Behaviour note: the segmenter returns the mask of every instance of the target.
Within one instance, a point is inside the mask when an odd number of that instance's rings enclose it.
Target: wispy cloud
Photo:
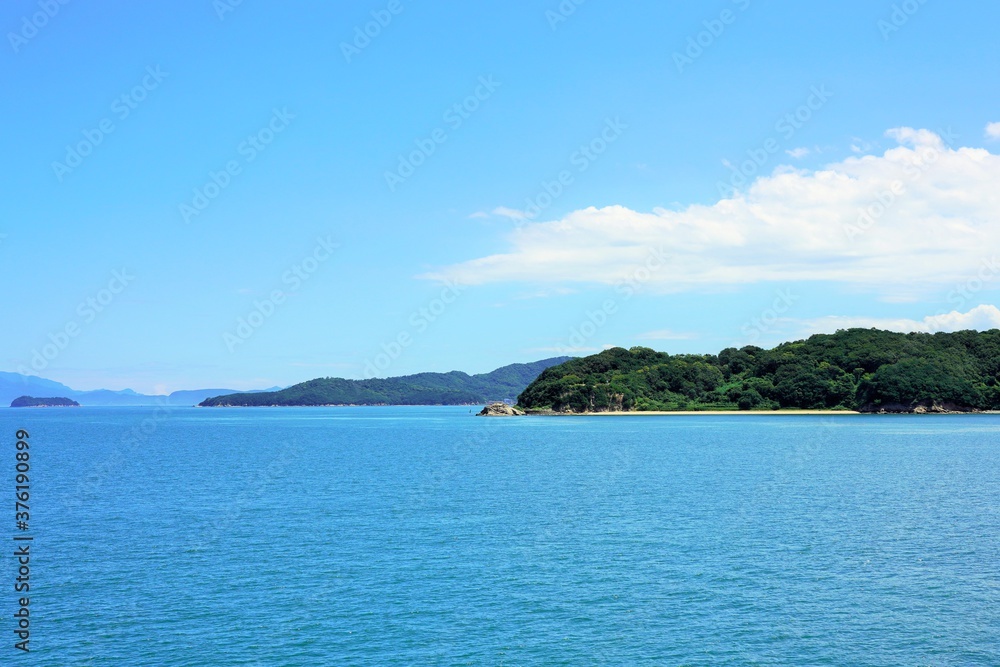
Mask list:
[[[852,152],[859,154],[866,153],[872,150],[875,147],[872,143],[860,138],[854,137],[852,141],[850,148]]]
[[[526,213],[516,209],[501,206],[496,208],[492,212],[493,214],[508,218],[512,220],[519,221],[527,219]]]
[[[578,290],[566,287],[556,286],[555,287],[528,292],[519,295],[514,298],[521,300],[527,300],[541,298],[548,298],[558,296],[564,296],[577,293]]]
[[[858,328],[874,328],[907,333],[914,332],[951,332],[963,330],[975,330],[982,331],[1000,328],[1000,309],[993,305],[981,305],[964,313],[956,311],[926,317],[920,320],[839,316],[831,316],[802,321],[803,330],[808,334],[819,333],[832,333],[839,329]]]
[[[804,147],[799,147],[786,151],[786,153],[793,158],[798,159],[808,156],[812,152],[810,148]]]
[[[528,353],[554,353],[562,355],[578,355],[582,354],[587,355],[596,353],[605,349],[609,349],[614,346],[609,345],[602,347],[573,347],[547,346],[531,348],[524,351]]]
[[[1000,122],[995,122],[987,124],[985,131],[986,136],[991,139],[1000,139]]]
[[[288,365],[295,368],[326,369],[350,369],[352,370],[357,368],[357,364],[353,363],[334,362],[320,363],[296,362],[290,362]]]
[[[692,340],[698,338],[697,334],[691,333],[680,333],[667,329],[662,330],[652,331],[636,335],[635,338],[639,340]]]

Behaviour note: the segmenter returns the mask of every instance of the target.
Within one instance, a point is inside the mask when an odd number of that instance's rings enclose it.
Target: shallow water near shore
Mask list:
[[[590,664],[740,665],[997,665],[1000,657],[1000,415],[883,416],[847,415],[653,417],[649,416],[484,419],[465,407],[201,409],[0,410],[4,439],[0,494],[13,495],[14,432],[22,427],[31,433],[31,652],[24,665],[459,665]],[[1,664],[13,664],[14,564],[6,555],[0,568]],[[8,547],[14,532],[13,501],[4,520]]]

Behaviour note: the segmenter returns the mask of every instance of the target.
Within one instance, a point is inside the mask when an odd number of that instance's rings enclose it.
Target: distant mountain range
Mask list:
[[[382,379],[352,380],[337,378],[316,379],[273,392],[239,393],[207,399],[201,403],[201,407],[302,406],[339,405],[460,405],[483,404],[493,400],[514,400],[543,370],[569,361],[572,357],[557,357],[531,363],[509,365],[485,374],[470,375],[457,371],[446,373],[427,373]]]
[[[105,390],[77,391],[61,383],[34,376],[29,376],[7,372],[0,372],[0,405],[8,405],[15,399],[22,396],[63,397],[74,400],[84,406],[100,407],[113,406],[154,406],[158,405],[183,406],[193,406],[207,398],[237,391],[229,389],[206,389],[177,391],[165,396],[146,395],[135,392],[129,389],[118,391]],[[281,388],[275,387],[264,391],[273,391]]]
[[[199,405],[308,405],[443,404],[448,405],[484,403],[490,400],[512,400],[545,369],[567,361],[572,357],[559,357],[526,364],[513,364],[485,374],[473,375],[455,371],[448,373],[425,373],[403,377],[368,380],[351,380],[336,378],[326,378],[314,380],[283,389],[279,387],[245,392],[229,389],[178,390],[168,395],[146,395],[127,389],[118,391],[106,390],[78,391],[58,382],[38,377],[0,371],[0,406],[4,406],[23,396],[67,398],[87,407],[156,406],[163,405],[181,407]]]

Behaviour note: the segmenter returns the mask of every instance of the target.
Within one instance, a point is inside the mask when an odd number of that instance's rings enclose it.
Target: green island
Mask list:
[[[769,350],[754,346],[724,349],[718,355],[666,354],[645,347],[615,348],[548,368],[519,395],[517,405],[531,414],[681,411],[847,410],[869,413],[975,412],[1000,409],[1000,330],[905,334],[871,329],[850,329],[783,344]]]
[[[508,365],[488,373],[472,375],[457,371],[446,373],[426,373],[381,379],[353,380],[338,378],[320,378],[295,385],[276,392],[236,393],[207,399],[198,405],[204,407],[320,406],[335,405],[476,405],[495,400],[513,399],[545,369],[567,361],[571,357],[558,357],[530,363]]]
[[[33,407],[80,407],[80,404],[73,400],[64,397],[42,398],[37,398],[29,396],[22,396],[13,400],[10,407],[14,408]]]

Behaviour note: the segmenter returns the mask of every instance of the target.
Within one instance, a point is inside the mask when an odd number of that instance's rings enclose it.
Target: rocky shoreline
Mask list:
[[[689,410],[667,411],[629,411],[615,410],[574,412],[533,409],[526,412],[527,416],[718,416],[722,415],[745,416],[783,416],[806,415],[832,416],[841,415],[881,415],[904,414],[928,415],[943,414],[1000,414],[998,411],[987,411],[948,405],[919,405],[910,407],[901,405],[884,405],[882,406],[865,406],[860,410],[808,409],[753,410],[705,410],[693,411]]]
[[[495,402],[484,407],[482,411],[477,414],[477,416],[496,417],[521,416],[527,415],[524,411],[517,408],[501,402]]]
[[[992,412],[977,409],[967,406],[950,403],[923,402],[915,405],[907,405],[896,403],[889,403],[877,406],[869,404],[861,407],[861,412],[867,414],[987,414]]]

